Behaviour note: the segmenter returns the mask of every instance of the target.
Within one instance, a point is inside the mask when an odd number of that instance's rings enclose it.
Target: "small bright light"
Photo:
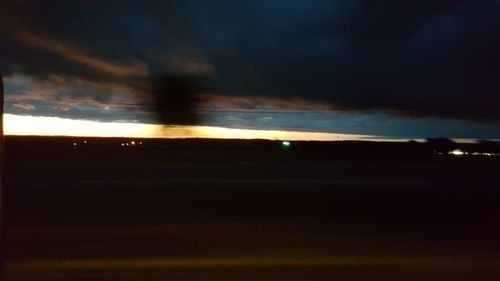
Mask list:
[[[472,153],[472,155],[477,156],[500,156],[500,154],[496,153],[480,152],[476,152]]]
[[[129,146],[129,143],[126,143],[126,146]]]
[[[134,145],[135,145],[135,141],[131,141],[131,144]]]
[[[291,142],[287,141],[283,141],[281,144],[282,149],[285,150],[289,150],[291,147]]]
[[[86,144],[87,142],[85,139],[84,143]]]
[[[139,142],[140,145],[144,144],[142,143],[144,142]]]
[[[461,156],[465,154],[465,152],[459,149],[456,149],[447,153],[450,155]]]
[[[77,146],[77,145],[76,141],[74,144],[73,142],[73,146]]]
[[[121,146],[125,146],[125,144],[123,143],[121,143]]]

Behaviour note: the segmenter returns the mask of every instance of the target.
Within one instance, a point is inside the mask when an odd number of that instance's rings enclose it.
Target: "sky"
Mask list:
[[[364,0],[254,0],[104,1],[90,0],[64,1],[4,0],[0,4],[0,70],[4,75],[5,92],[6,132],[13,134],[84,134],[107,135],[114,127],[120,135],[169,136],[207,136],[207,127],[214,137],[249,137],[282,138],[323,139],[365,138],[382,139],[417,139],[441,137],[460,139],[500,139],[500,2],[463,0],[378,1]]]

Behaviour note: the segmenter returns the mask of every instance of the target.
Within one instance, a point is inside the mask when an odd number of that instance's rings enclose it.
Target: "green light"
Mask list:
[[[287,141],[283,141],[282,144],[282,149],[288,150],[291,146],[291,142]]]

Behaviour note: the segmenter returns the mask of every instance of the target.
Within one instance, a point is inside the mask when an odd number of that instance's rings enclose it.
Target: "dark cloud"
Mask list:
[[[319,0],[302,1],[294,0],[244,1],[240,0],[140,1],[103,2],[99,1],[3,1],[0,5],[0,54],[0,68],[7,73],[24,73],[45,79],[54,74],[100,82],[120,83],[139,95],[148,95],[148,77],[210,76],[220,94],[228,96],[255,96],[285,99],[295,98],[328,104],[337,109],[387,112],[396,115],[448,117],[500,122],[500,51],[500,1],[439,0],[407,1],[385,0],[378,1],[360,0],[347,1]],[[169,120],[184,124],[198,121],[192,110],[197,103],[190,89],[176,91],[186,96],[183,101],[178,96],[156,101],[156,112],[170,112]],[[82,98],[84,91],[73,90],[61,93],[56,98]],[[90,97],[100,102],[113,101],[112,97],[98,96]],[[169,83],[154,83],[153,88],[170,88]]]
[[[252,95],[256,93],[290,98],[296,96],[331,103],[348,110],[377,110],[415,116],[438,116],[493,120],[500,120],[500,113],[497,76],[500,72],[500,55],[498,51],[500,34],[500,4],[496,1],[355,1],[349,5],[337,8],[346,13],[337,20],[338,10],[319,13],[323,18],[313,20],[306,17],[288,18],[292,25],[290,29],[274,34],[272,25],[288,15],[287,10],[281,15],[272,14],[260,21],[269,23],[271,32],[264,28],[251,30],[250,35],[241,42],[240,56],[227,60],[221,54],[216,64],[227,93]],[[238,41],[238,28],[234,29],[232,35]],[[309,4],[322,7],[318,1]],[[260,38],[255,42],[252,38]]]

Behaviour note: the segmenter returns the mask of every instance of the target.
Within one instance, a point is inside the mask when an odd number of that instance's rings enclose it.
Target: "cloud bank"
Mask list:
[[[46,86],[28,92],[29,83],[7,82],[9,98],[16,110],[47,111],[50,106],[60,109],[57,114],[91,118],[108,118],[104,111],[117,107],[134,108],[135,117],[127,117],[123,111],[109,118],[130,118],[141,120],[158,104],[169,111],[181,110],[160,122],[190,123],[201,122],[193,115],[193,106],[208,104],[224,107],[228,106],[285,108],[316,105],[318,109],[352,112],[382,113],[396,116],[457,118],[499,124],[500,115],[500,2],[492,0],[476,1],[460,0],[388,1],[281,0],[259,1],[228,0],[212,1],[195,0],[183,1],[134,1],[106,2],[89,0],[56,2],[27,1],[3,1],[0,5],[0,69],[9,77],[20,77]],[[190,93],[188,99],[201,98],[178,107],[174,103],[148,99],[155,77],[176,77],[180,75],[200,78],[207,83],[209,90]],[[171,91],[161,91],[163,95],[179,96]],[[187,118],[175,121],[184,111]]]

